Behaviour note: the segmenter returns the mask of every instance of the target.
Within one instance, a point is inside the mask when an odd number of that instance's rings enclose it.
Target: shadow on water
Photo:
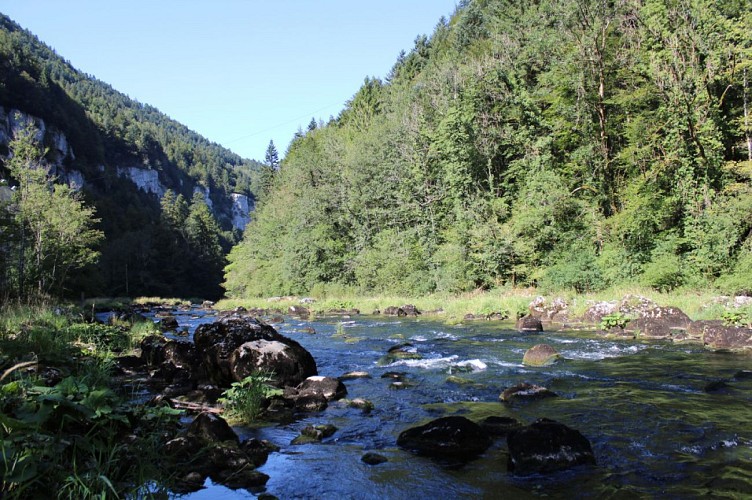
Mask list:
[[[561,332],[523,335],[499,323],[486,322],[454,326],[424,320],[357,317],[338,328],[341,318],[319,318],[310,322],[291,319],[273,326],[308,349],[316,359],[320,375],[336,377],[351,371],[367,371],[372,377],[345,381],[349,398],[364,398],[373,402],[374,410],[368,414],[335,402],[324,412],[307,415],[293,423],[253,429],[236,428],[241,437],[266,438],[281,447],[260,470],[271,476],[265,491],[280,498],[336,498],[379,499],[543,497],[564,498],[625,498],[644,497],[683,498],[709,495],[738,498],[752,493],[752,379],[734,380],[737,371],[752,369],[751,356],[711,353],[699,346],[605,339],[591,334]],[[413,455],[396,447],[396,439],[401,431],[440,416],[457,414],[479,421],[488,416],[509,416],[528,423],[545,416],[579,430],[591,441],[598,465],[542,476],[517,477],[507,473],[506,441],[498,439],[484,455],[458,468]],[[497,399],[502,390],[522,381],[543,385],[560,396],[526,403],[503,404]],[[566,358],[551,366],[536,369],[520,364],[525,350],[542,341],[551,345]],[[290,445],[305,425],[322,423],[334,424],[339,430],[320,444]],[[185,498],[253,498],[253,494],[212,485]],[[390,347],[408,342],[421,359],[404,359],[383,365],[378,363]],[[198,324],[215,319],[194,312],[178,315],[178,320],[192,332]],[[397,389],[382,375],[391,371],[404,372],[408,388]],[[389,461],[372,467],[360,461],[364,452],[376,451]],[[311,326],[317,333],[304,333]],[[711,385],[725,379],[727,384]]]

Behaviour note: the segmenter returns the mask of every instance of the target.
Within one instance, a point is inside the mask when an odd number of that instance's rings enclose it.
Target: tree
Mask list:
[[[272,169],[277,170],[280,164],[278,156],[278,152],[274,144],[273,140],[271,140],[267,148],[265,155],[265,165],[272,168]]]
[[[98,252],[92,249],[103,238],[103,233],[93,227],[99,220],[94,217],[94,209],[84,205],[79,194],[65,184],[55,184],[43,159],[44,154],[35,140],[37,132],[33,124],[29,122],[8,145],[11,155],[6,165],[12,176],[18,183],[10,209],[13,215],[14,235],[13,247],[16,255],[15,278],[19,298],[24,299],[44,296],[51,293],[63,294],[66,279],[71,270],[80,268],[97,260]]]

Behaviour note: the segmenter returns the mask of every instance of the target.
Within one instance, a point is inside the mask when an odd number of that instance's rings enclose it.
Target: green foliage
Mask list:
[[[725,326],[732,326],[752,328],[752,319],[747,311],[741,310],[735,309],[737,310],[727,310],[722,313],[721,317],[723,321]]]
[[[245,423],[251,423],[260,418],[265,410],[269,398],[283,394],[281,390],[269,385],[273,378],[273,373],[266,371],[256,371],[251,375],[238,382],[233,383],[230,388],[225,391],[219,401],[225,408],[230,417]]]
[[[233,297],[305,293],[322,284],[353,287],[370,294],[394,290],[414,296],[436,291],[450,293],[520,284],[587,292],[641,283],[662,291],[719,284],[741,291],[746,270],[744,247],[750,231],[750,188],[744,103],[749,97],[751,31],[745,29],[751,14],[739,5],[693,0],[688,4],[651,0],[640,3],[591,1],[517,2],[464,1],[449,21],[440,21],[431,36],[418,37],[411,52],[401,54],[385,82],[368,78],[335,122],[308,131],[294,140],[267,197],[241,242],[232,252],[224,286]]]
[[[609,330],[613,328],[624,328],[629,321],[631,321],[629,317],[622,313],[617,312],[602,317],[600,324],[600,328],[603,330]]]

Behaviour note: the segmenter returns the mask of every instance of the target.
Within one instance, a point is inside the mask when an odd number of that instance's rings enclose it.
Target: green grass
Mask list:
[[[433,294],[417,297],[398,295],[360,295],[351,291],[342,291],[338,297],[328,294],[322,297],[308,295],[317,301],[308,306],[314,314],[321,314],[333,309],[345,309],[356,308],[363,314],[370,314],[376,310],[382,310],[390,306],[415,305],[421,312],[428,313],[442,310],[435,315],[449,323],[460,322],[466,314],[484,315],[494,312],[506,312],[512,321],[521,313],[526,313],[531,301],[541,293],[536,289],[503,288],[486,291],[478,291],[461,294]],[[579,294],[570,289],[544,295],[549,302],[556,298],[562,298],[567,302],[570,317],[581,317],[590,306],[600,301],[620,301],[629,295],[649,298],[660,306],[679,308],[694,320],[705,319],[719,319],[728,308],[713,291],[677,290],[669,292],[659,292],[651,288],[635,286],[614,287],[597,293]],[[247,299],[223,299],[214,306],[220,310],[230,310],[237,307],[286,310],[290,305],[300,305],[300,297],[285,297],[272,299],[261,298]]]

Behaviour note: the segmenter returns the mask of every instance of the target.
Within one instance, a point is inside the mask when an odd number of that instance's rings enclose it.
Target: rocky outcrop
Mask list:
[[[691,319],[683,312],[679,308],[655,306],[651,308],[641,311],[639,317],[631,321],[624,326],[624,332],[628,334],[634,334],[645,338],[654,339],[666,339],[671,337],[680,333],[684,333],[691,323]]]
[[[221,387],[228,387],[231,383],[241,380],[259,369],[272,373],[272,384],[278,387],[295,386],[310,376],[317,375],[316,363],[311,354],[295,341],[280,334],[272,327],[254,318],[229,316],[212,323],[199,326],[194,335],[194,342],[209,379]]]
[[[568,310],[568,303],[563,299],[558,297],[549,302],[542,296],[538,296],[529,304],[529,315],[544,321],[557,322],[559,323],[568,321],[569,317]]]
[[[595,459],[590,442],[581,433],[562,424],[548,419],[540,419],[530,425],[509,433],[507,437],[507,443],[509,452],[508,465],[508,471],[520,475],[551,472],[586,464],[595,465]]]
[[[534,366],[538,367],[553,364],[556,360],[560,358],[560,355],[554,348],[547,344],[537,344],[526,351],[523,357],[523,364],[530,366]]]
[[[398,436],[397,445],[418,454],[437,458],[464,459],[471,459],[483,453],[491,444],[491,440],[481,427],[464,417],[460,416],[441,417],[424,425],[405,430]]]
[[[703,330],[702,339],[702,343],[709,348],[721,350],[741,350],[752,349],[752,329],[748,328],[740,327],[717,325],[706,325]]]

